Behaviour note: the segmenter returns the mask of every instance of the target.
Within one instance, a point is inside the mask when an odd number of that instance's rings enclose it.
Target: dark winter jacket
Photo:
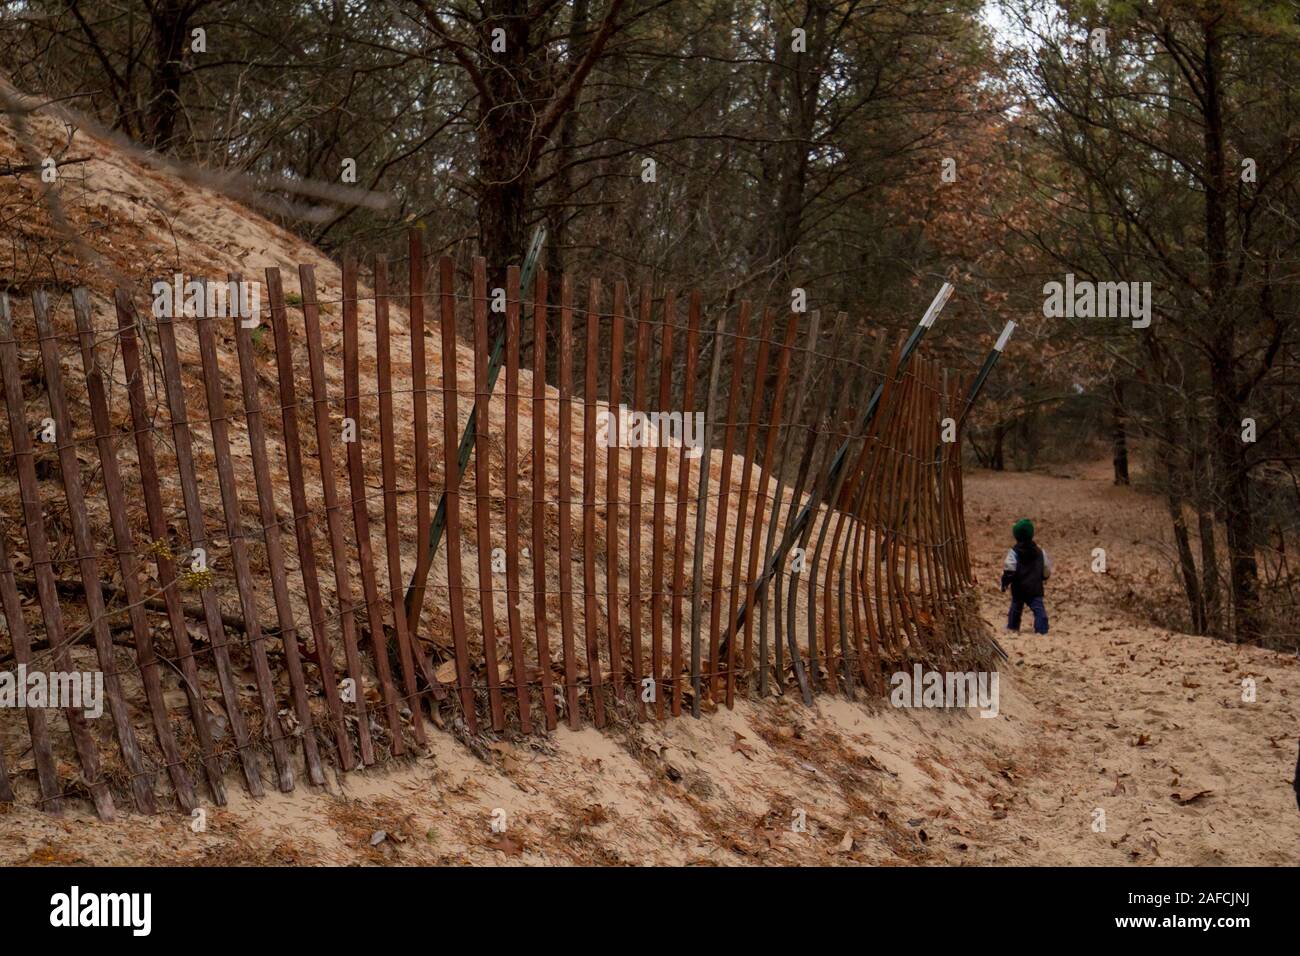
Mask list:
[[[1031,541],[1017,543],[1008,553],[1005,561],[1001,585],[1003,590],[1010,586],[1013,598],[1019,601],[1026,602],[1034,598],[1040,598],[1044,595],[1043,584],[1050,576],[1052,568],[1051,562],[1046,553]]]

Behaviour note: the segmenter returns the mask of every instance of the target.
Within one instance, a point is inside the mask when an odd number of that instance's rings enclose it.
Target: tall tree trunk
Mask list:
[[[173,143],[177,118],[180,107],[182,60],[188,35],[188,26],[193,10],[188,0],[159,0],[150,10],[152,42],[155,61],[151,79],[149,99],[145,116],[145,135],[150,146],[161,151],[168,149]]]
[[[573,172],[570,165],[576,143],[578,122],[576,108],[567,112],[559,127],[559,144],[554,156],[554,197],[548,197],[551,207],[548,213],[549,246],[548,267],[556,272],[563,271],[566,267],[563,250],[566,243],[568,209],[573,192]],[[568,54],[568,70],[575,69],[584,49],[578,45],[578,38],[583,37],[589,28],[589,0],[575,0],[571,16],[569,35],[573,38]]]
[[[1184,511],[1186,496],[1186,464],[1182,459],[1182,451],[1189,443],[1185,420],[1187,416],[1184,402],[1180,401],[1176,386],[1169,384],[1169,362],[1156,334],[1147,334],[1142,341],[1142,346],[1149,358],[1149,364],[1159,385],[1155,391],[1157,419],[1151,432],[1158,440],[1157,458],[1163,467],[1164,494],[1173,532],[1180,574],[1189,611],[1190,626],[1193,633],[1205,634],[1206,620],[1204,595],[1201,589]]]
[[[486,258],[492,285],[502,284],[506,266],[521,263],[526,252],[528,212],[532,196],[533,172],[529,158],[535,108],[541,99],[537,85],[538,63],[530,63],[531,45],[526,0],[489,0],[484,6],[486,14],[480,24],[480,49],[484,51],[483,79],[493,101],[483,105],[478,132],[478,164],[480,187],[478,218],[480,253]],[[505,50],[493,50],[494,30],[504,29]]]
[[[791,258],[798,245],[803,226],[809,164],[821,90],[824,58],[829,54],[825,37],[828,12],[815,0],[808,0],[797,24],[805,31],[806,45],[802,51],[794,51],[790,22],[780,13],[775,13],[772,20],[774,40],[774,65],[769,75],[768,106],[770,123],[769,137],[777,141],[774,150],[775,162],[765,154],[764,171],[766,181],[775,186],[769,234],[764,238],[766,264],[771,264],[777,288],[783,288],[791,271]]]
[[[1216,425],[1220,478],[1226,540],[1228,551],[1233,614],[1233,632],[1237,642],[1253,641],[1260,636],[1260,612],[1254,526],[1245,443],[1241,439],[1241,408],[1235,396],[1235,369],[1232,363],[1216,361],[1213,366],[1216,379],[1221,376],[1227,383],[1215,382],[1216,404]]]
[[[1166,503],[1171,520],[1180,572],[1188,605],[1191,632],[1198,635],[1206,633],[1205,597],[1201,588],[1185,515],[1186,489],[1186,472],[1180,451],[1187,443],[1187,435],[1174,414],[1175,403],[1162,396],[1159,406],[1164,419],[1164,433],[1168,440],[1168,446],[1162,449],[1160,457],[1164,464],[1164,479]]]
[[[1222,634],[1222,600],[1220,591],[1218,562],[1215,538],[1215,525],[1212,512],[1198,509],[1198,529],[1200,546],[1202,578],[1206,619],[1206,633],[1217,635]]]
[[[1201,562],[1202,591],[1205,608],[1206,633],[1221,635],[1222,621],[1222,605],[1216,539],[1216,526],[1213,503],[1213,480],[1202,420],[1198,411],[1191,407],[1189,412],[1192,489],[1191,497],[1196,508]]]
[[[1219,459],[1217,475],[1220,480],[1232,594],[1234,635],[1237,641],[1254,641],[1260,634],[1258,575],[1246,445],[1241,439],[1242,419],[1236,351],[1237,339],[1236,317],[1229,298],[1227,223],[1228,194],[1221,80],[1222,43],[1217,18],[1210,17],[1202,24],[1205,47],[1204,74],[1205,230],[1212,337],[1209,350],[1211,387],[1215,406],[1215,444]]]
[[[1204,634],[1206,629],[1205,610],[1182,503],[1173,483],[1177,479],[1170,468],[1167,475],[1166,502],[1172,523],[1180,571],[1188,604],[1192,634]]]
[[[1127,413],[1124,405],[1123,380],[1116,379],[1112,386],[1111,404],[1112,418],[1112,443],[1114,484],[1119,485],[1130,485],[1127,437]]]
[[[1008,425],[1000,420],[995,427],[994,432],[990,466],[993,470],[1001,472],[1005,470],[1004,444],[1008,429]]]
[[[566,113],[559,126],[559,142],[554,158],[556,173],[554,179],[555,194],[547,212],[548,232],[548,246],[547,265],[557,280],[560,274],[570,267],[565,251],[567,243],[567,226],[573,192],[573,172],[569,165],[574,155],[578,128],[577,100],[573,108]],[[575,0],[571,16],[569,35],[573,39],[569,45],[568,70],[575,69],[585,50],[580,41],[589,28],[589,0]],[[560,354],[558,346],[559,322],[553,322],[547,329],[551,340],[548,347],[548,374],[558,381]],[[574,357],[574,381],[585,382],[586,352],[582,348]],[[575,283],[574,296],[577,301],[585,305],[585,294]]]

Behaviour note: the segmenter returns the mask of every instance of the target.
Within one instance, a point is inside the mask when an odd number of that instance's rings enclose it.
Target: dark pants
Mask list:
[[[1040,634],[1047,634],[1049,629],[1049,622],[1042,597],[1031,598],[1027,601],[1022,601],[1012,596],[1007,621],[1007,630],[1019,632],[1021,623],[1022,610],[1027,605],[1032,611],[1034,618],[1034,632]]]

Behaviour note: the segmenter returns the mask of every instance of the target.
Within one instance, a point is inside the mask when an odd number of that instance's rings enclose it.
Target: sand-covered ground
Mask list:
[[[208,810],[203,833],[182,816],[131,817],[107,826],[82,810],[57,821],[24,806],[0,811],[0,860],[5,863],[600,864],[846,864],[1289,865],[1300,863],[1300,817],[1292,791],[1300,673],[1295,656],[1178,634],[1145,624],[1113,597],[1160,568],[1161,511],[1139,490],[1114,488],[1099,465],[1068,475],[974,473],[968,477],[968,511],[988,619],[1003,615],[995,578],[1010,523],[1027,513],[1058,567],[1049,589],[1050,637],[1001,635],[1011,660],[1002,673],[999,716],[890,708],[886,703],[821,696],[811,711],[793,699],[741,703],[703,719],[632,725],[493,744],[478,755],[446,734],[434,733],[428,756],[351,775],[325,792],[298,791],[253,802],[233,788],[230,807]],[[1093,547],[1108,549],[1107,576],[1091,572]],[[1255,703],[1241,701],[1245,676],[1256,681]]]

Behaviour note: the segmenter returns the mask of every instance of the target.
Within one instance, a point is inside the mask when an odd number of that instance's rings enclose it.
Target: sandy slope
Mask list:
[[[968,503],[990,620],[1001,617],[1002,599],[992,584],[1009,524],[1024,511],[1034,517],[1059,569],[1049,594],[1052,636],[1004,636],[1012,664],[1003,673],[1000,716],[893,709],[879,703],[822,697],[812,712],[792,700],[741,704],[705,719],[556,732],[550,739],[491,744],[479,756],[445,734],[434,734],[430,756],[391,769],[352,774],[329,794],[300,791],[209,812],[206,832],[194,833],[185,817],[135,818],[107,827],[83,813],[58,822],[24,807],[0,816],[0,859],[5,862],[314,863],[907,864],[911,863],[1210,864],[1294,865],[1300,861],[1300,821],[1290,784],[1295,757],[1297,664],[1294,657],[1169,633],[1143,624],[1107,604],[1108,596],[1156,565],[1160,514],[1139,491],[1112,488],[1099,468],[1071,478],[976,473],[968,480]],[[1090,572],[1092,547],[1108,548],[1108,578]],[[1257,680],[1257,702],[1241,703],[1241,677]],[[490,831],[495,810],[505,812],[505,835]],[[1093,832],[1096,808],[1105,810],[1105,832]],[[808,826],[801,834],[790,826],[801,809]]]

